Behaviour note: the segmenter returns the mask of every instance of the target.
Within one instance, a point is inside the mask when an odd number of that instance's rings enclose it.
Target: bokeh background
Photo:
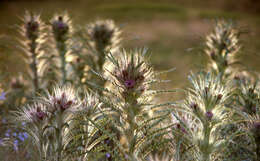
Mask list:
[[[205,35],[211,31],[217,19],[224,19],[231,20],[236,23],[241,30],[245,32],[240,39],[243,47],[240,53],[240,60],[246,69],[260,71],[259,63],[260,59],[259,55],[260,47],[260,0],[161,0],[66,0],[0,0],[0,37],[4,37],[6,41],[1,41],[0,43],[8,43],[14,49],[18,46],[11,41],[17,38],[16,25],[22,23],[19,19],[25,12],[25,10],[33,11],[37,13],[41,13],[42,19],[47,23],[55,13],[60,13],[67,11],[76,25],[84,25],[97,19],[103,19],[107,18],[115,20],[116,24],[120,26],[123,31],[123,39],[122,46],[126,48],[148,47],[152,55],[151,59],[156,71],[165,70],[176,67],[175,71],[163,76],[163,79],[168,79],[173,80],[169,83],[162,86],[169,89],[178,88],[184,88],[187,83],[187,75],[192,71],[196,71],[206,66],[207,62],[207,58],[203,51],[205,39]],[[24,65],[20,58],[19,53],[10,51],[0,48],[0,73],[8,76],[3,80],[5,85],[9,82],[11,77],[16,76],[24,71]],[[179,97],[180,95],[173,95],[167,97]]]

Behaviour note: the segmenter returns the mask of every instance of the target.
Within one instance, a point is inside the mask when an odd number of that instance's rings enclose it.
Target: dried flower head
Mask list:
[[[121,89],[121,94],[125,97],[134,93],[138,96],[139,96],[144,92],[149,89],[149,87],[148,82],[152,81],[154,79],[154,75],[153,71],[151,67],[147,62],[146,58],[145,57],[146,51],[139,50],[133,51],[127,52],[129,51],[122,50],[120,54],[120,57],[116,59],[111,55],[108,56],[108,58],[111,62],[113,64],[112,71],[109,71],[113,84],[120,89]]]
[[[222,20],[223,21],[218,21],[215,28],[213,32],[209,34],[206,38],[206,46],[205,53],[209,56],[211,61],[210,66],[211,67],[215,70],[219,72],[223,72],[224,73],[227,68],[230,64],[234,63],[235,59],[234,58],[239,50],[240,48],[239,41],[239,37],[240,33],[235,27],[233,23]]]
[[[108,49],[110,50],[111,49],[117,47],[120,41],[120,36],[121,32],[117,26],[115,24],[113,20],[99,20],[95,22],[90,24],[87,29],[90,39],[93,43],[94,47],[99,51],[103,51],[103,52]]]

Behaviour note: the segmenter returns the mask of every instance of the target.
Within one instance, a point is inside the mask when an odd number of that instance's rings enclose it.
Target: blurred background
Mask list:
[[[122,46],[126,48],[148,47],[152,55],[151,59],[156,71],[165,70],[176,67],[175,71],[163,76],[163,78],[173,80],[164,86],[164,88],[184,88],[187,83],[187,75],[192,71],[196,71],[206,66],[207,62],[207,57],[203,52],[205,37],[212,29],[217,19],[224,19],[231,20],[238,25],[239,28],[246,33],[241,38],[241,42],[243,47],[240,53],[240,57],[245,68],[260,71],[260,66],[258,65],[260,61],[259,55],[260,47],[260,0],[168,0],[74,0],[0,0],[0,37],[6,37],[6,40],[17,39],[16,25],[22,24],[19,18],[23,16],[26,10],[33,11],[41,14],[43,20],[47,23],[55,13],[60,13],[67,11],[75,24],[82,25],[95,21],[97,19],[103,19],[107,18],[112,19],[120,26],[123,31],[123,41]],[[8,52],[0,47],[0,70],[1,74],[8,75],[9,78],[23,72],[24,65],[19,58],[19,53]],[[0,43],[11,43],[8,41],[1,41]],[[5,83],[8,83],[10,79],[4,79]],[[10,44],[15,48],[17,44]],[[180,96],[171,96],[175,98]]]

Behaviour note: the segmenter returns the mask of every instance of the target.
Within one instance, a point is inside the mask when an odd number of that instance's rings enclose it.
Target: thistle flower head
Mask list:
[[[222,20],[223,21],[218,21],[215,28],[213,32],[209,34],[206,38],[206,47],[205,52],[210,58],[211,62],[210,66],[215,70],[219,72],[225,72],[226,68],[235,61],[234,58],[239,50],[240,48],[239,41],[239,37],[240,33],[235,27],[233,23]]]
[[[88,32],[90,39],[94,44],[93,44],[98,51],[100,50],[105,51],[105,50],[114,48],[119,45],[120,40],[120,36],[121,32],[117,26],[115,24],[113,20],[99,20],[95,22],[90,24],[88,27]]]
[[[53,33],[56,40],[57,41],[65,41],[67,38],[67,34],[68,36],[69,31],[71,28],[71,21],[67,14],[62,14],[64,15],[56,15],[52,18],[51,23]]]
[[[76,93],[72,87],[70,86],[65,86],[63,87],[58,87],[54,88],[54,92],[52,94],[48,93],[48,96],[45,98],[43,98],[44,101],[47,105],[49,111],[53,113],[53,112],[58,111],[64,111],[72,108],[78,107],[79,103],[78,97]]]
[[[17,119],[22,122],[33,123],[39,123],[43,121],[48,117],[47,115],[46,106],[43,104],[39,103],[35,103],[32,105],[28,105],[22,108],[18,113],[18,115]]]
[[[191,111],[194,111],[194,109],[197,109],[198,113],[200,110],[203,114],[209,111],[213,112],[217,107],[222,106],[227,100],[230,96],[230,92],[232,89],[232,87],[230,83],[224,84],[221,82],[221,80],[220,76],[215,76],[209,73],[207,74],[197,74],[200,76],[195,76],[193,73],[189,78],[193,86],[193,87],[188,89],[188,96],[185,103],[187,108]]]
[[[111,72],[109,70],[110,76],[111,76],[115,86],[120,88],[121,89],[121,93],[124,97],[132,93],[139,94],[139,96],[149,88],[148,82],[154,79],[153,74],[154,74],[152,69],[145,59],[145,55],[146,51],[137,50],[128,52],[124,50],[122,50],[118,59],[116,59],[111,55],[107,56],[113,65],[113,68]]]
[[[40,15],[32,14],[33,13],[26,12],[26,13],[23,19],[24,23],[24,25],[22,29],[22,30],[26,37],[30,40],[35,40],[39,37],[39,33],[41,30],[43,26],[43,24],[40,18]]]

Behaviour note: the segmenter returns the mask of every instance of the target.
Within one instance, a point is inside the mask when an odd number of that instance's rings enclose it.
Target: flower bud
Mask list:
[[[208,120],[211,120],[213,116],[213,113],[211,111],[207,111],[206,114],[205,114]]]
[[[194,103],[191,103],[190,107],[194,110],[196,111],[198,107],[198,104],[193,102]]]

